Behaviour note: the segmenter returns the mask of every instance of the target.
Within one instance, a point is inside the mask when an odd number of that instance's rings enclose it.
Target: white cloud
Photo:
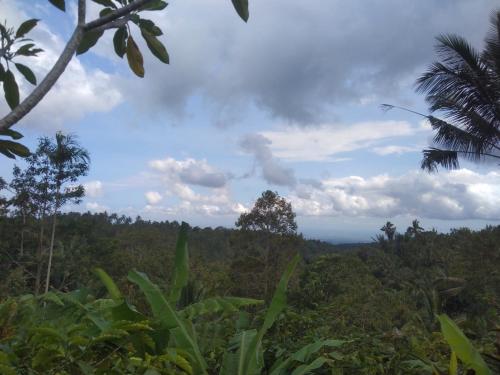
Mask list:
[[[170,179],[178,180],[183,183],[213,188],[219,188],[225,186],[227,179],[226,175],[208,164],[206,160],[197,160],[190,158],[179,161],[169,157],[159,160],[155,160],[148,162],[151,168],[161,173]]]
[[[100,204],[96,202],[87,202],[86,205],[86,209],[89,211],[96,213],[107,211],[109,211],[109,207]]]
[[[160,202],[163,198],[161,194],[155,191],[149,191],[145,193],[145,197],[149,205],[154,205]]]
[[[411,147],[394,145],[390,145],[388,146],[376,147],[372,149],[373,152],[379,155],[385,156],[386,155],[398,154],[398,155],[406,153],[413,152],[421,151],[423,149],[421,148]]]
[[[233,202],[228,185],[229,176],[210,165],[206,160],[198,160],[190,158],[180,161],[167,156],[167,158],[149,161],[149,166],[155,172],[150,178],[152,183],[164,188],[164,198],[175,198],[179,202],[168,205],[158,205],[157,194],[161,197],[160,193],[149,191],[146,195],[149,204],[144,209],[149,212],[162,213],[166,215],[183,214],[187,213],[209,215],[226,215],[240,213],[243,206],[237,202]]]
[[[274,155],[280,158],[296,161],[335,161],[332,155],[353,151],[369,147],[378,142],[399,137],[408,137],[420,132],[420,128],[413,127],[407,121],[376,121],[356,123],[351,125],[323,125],[315,127],[288,127],[275,131],[265,131],[260,133],[271,141],[270,147]]]
[[[393,217],[399,215],[407,215],[437,219],[475,219],[500,220],[500,173],[496,172],[481,174],[464,169],[431,175],[420,171],[414,171],[401,176],[393,177],[386,175],[380,175],[368,178],[355,176],[322,180],[320,185],[302,185],[292,192],[289,197],[295,210],[301,215],[324,216],[348,216]]]
[[[83,184],[85,191],[85,195],[88,197],[93,198],[97,197],[102,196],[103,192],[103,186],[102,182],[98,180],[93,180],[95,181],[90,181],[83,183]]]

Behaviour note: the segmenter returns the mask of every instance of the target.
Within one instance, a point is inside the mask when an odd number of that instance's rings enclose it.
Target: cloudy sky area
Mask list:
[[[275,190],[289,199],[298,215],[299,230],[306,236],[343,242],[370,239],[388,219],[404,231],[413,218],[419,218],[424,227],[446,231],[454,227],[469,226],[477,228],[500,222],[500,172],[497,166],[462,163],[462,170],[429,175],[419,170],[421,150],[429,144],[432,133],[423,119],[404,112],[382,112],[380,103],[393,103],[426,112],[425,101],[412,90],[414,81],[434,58],[435,36],[444,33],[459,33],[479,48],[488,29],[488,17],[498,3],[492,0],[373,0],[330,1],[250,0],[250,20],[246,25],[236,15],[229,0],[172,0],[165,12],[151,12],[151,18],[165,31],[162,39],[170,52],[171,64],[167,66],[154,59],[142,42],[146,73],[144,80],[131,74],[125,61],[113,54],[112,33],[106,34],[92,51],[74,60],[53,91],[18,127],[26,136],[26,143],[34,149],[37,137],[54,134],[56,130],[76,133],[93,158],[90,174],[83,179],[88,193],[82,205],[72,209],[113,212],[157,220],[184,220],[199,226],[232,226],[238,215],[250,206],[265,188]],[[32,16],[44,20],[32,34],[46,52],[30,62],[40,79],[48,71],[69,37],[76,18],[74,3],[65,14],[48,5],[46,0],[0,0],[0,14],[14,26]],[[8,178],[14,163],[2,158],[0,174]],[[96,17],[100,7],[94,6],[88,18]],[[23,83],[21,87],[24,96],[32,88]],[[1,102],[0,113],[6,113],[6,106]],[[135,29],[136,40],[142,39]]]

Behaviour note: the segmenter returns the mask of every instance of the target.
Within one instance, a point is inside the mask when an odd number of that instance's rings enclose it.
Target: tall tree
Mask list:
[[[416,218],[412,221],[412,225],[407,228],[406,234],[411,237],[415,237],[424,231],[424,228],[421,227],[419,222]]]
[[[291,204],[281,197],[275,192],[268,190],[262,193],[261,197],[258,198],[250,212],[241,214],[235,224],[237,228],[240,228],[245,231],[260,231],[265,234],[266,244],[264,259],[265,265],[265,288],[264,295],[269,298],[269,293],[272,289],[271,282],[270,270],[271,252],[271,242],[273,236],[285,237],[290,236],[295,236],[297,232],[297,225],[295,220],[296,214],[293,212]]]
[[[431,113],[439,113],[442,118],[410,111],[427,118],[436,133],[433,139],[435,146],[423,151],[422,170],[435,171],[439,166],[449,169],[458,169],[460,158],[476,162],[500,159],[500,11],[496,11],[491,17],[491,30],[486,38],[484,51],[479,52],[462,37],[455,35],[444,35],[437,38],[438,44],[436,48],[439,58],[417,81],[417,92],[424,93]],[[387,110],[396,106],[384,105]]]
[[[393,223],[392,224],[389,220],[380,230],[384,232],[386,235],[389,241],[392,241],[394,238],[396,232],[396,228]]]
[[[57,215],[60,208],[69,201],[79,203],[84,194],[84,189],[82,185],[74,185],[80,177],[88,173],[90,159],[87,150],[81,147],[75,135],[65,135],[60,132],[56,132],[55,144],[48,139],[43,140],[46,147],[46,151],[51,167],[53,194],[53,202],[51,238],[49,248],[49,256],[46,275],[45,292],[47,292],[49,288],[54,245],[56,228]]]

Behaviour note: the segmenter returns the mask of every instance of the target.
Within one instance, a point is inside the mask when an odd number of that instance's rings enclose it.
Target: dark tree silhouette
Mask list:
[[[423,150],[422,170],[436,171],[438,166],[450,169],[458,169],[460,158],[476,162],[500,159],[500,10],[492,15],[490,32],[487,37],[484,50],[480,53],[462,37],[454,35],[443,35],[438,37],[437,51],[439,60],[433,63],[429,68],[416,82],[416,91],[424,94],[431,113],[438,113],[440,118],[430,115],[426,115],[400,107],[399,108],[426,117],[436,133],[433,139],[434,147]],[[397,106],[384,104],[382,108],[391,109]]]
[[[386,235],[388,240],[391,241],[393,240],[396,232],[396,228],[393,223],[392,224],[389,220],[380,230],[384,232]]]

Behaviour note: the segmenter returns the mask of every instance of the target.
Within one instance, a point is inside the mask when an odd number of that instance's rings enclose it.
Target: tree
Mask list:
[[[267,190],[258,198],[250,212],[241,214],[235,225],[243,230],[259,230],[268,233],[283,235],[296,234],[297,229],[297,225],[295,221],[296,214],[293,212],[291,204],[281,197],[275,192]]]
[[[380,230],[384,232],[386,235],[388,240],[391,241],[393,240],[396,232],[396,228],[393,223],[392,224],[389,220]]]
[[[412,225],[407,228],[406,234],[410,237],[415,237],[424,231],[424,228],[420,227],[420,224],[418,220],[416,219],[412,221]]]
[[[139,77],[144,77],[144,63],[142,54],[137,45],[131,32],[133,24],[137,27],[151,52],[154,56],[164,63],[169,64],[169,56],[165,47],[158,38],[163,32],[154,22],[146,18],[142,18],[144,12],[153,11],[161,11],[167,7],[167,2],[163,0],[90,0],[103,6],[99,18],[91,21],[86,21],[86,11],[89,0],[78,0],[78,10],[77,23],[70,38],[55,64],[38,86],[37,78],[29,67],[16,61],[19,56],[28,57],[35,57],[43,51],[30,39],[26,38],[27,34],[36,27],[39,20],[31,19],[24,22],[16,29],[0,24],[0,78],[7,103],[11,109],[10,113],[0,119],[0,135],[9,137],[15,140],[20,138],[21,134],[9,130],[35,107],[51,89],[63,72],[75,54],[83,54],[93,47],[107,30],[115,30],[113,42],[115,52],[121,59],[126,55],[128,63],[132,71]],[[14,158],[18,156],[26,157],[29,153],[26,147],[10,140],[1,139],[0,144],[0,152],[9,157]],[[37,86],[24,100],[20,101],[19,89],[13,67],[30,83]],[[249,17],[248,0],[232,0],[233,5],[239,16],[246,22]],[[66,11],[66,0],[49,0],[49,2],[62,11]]]
[[[74,185],[64,186],[69,183],[73,184],[76,183],[79,177],[84,175],[88,172],[90,159],[87,151],[81,147],[77,141],[76,136],[72,135],[65,135],[59,132],[56,135],[54,143],[47,139],[43,140],[46,148],[45,151],[50,162],[52,179],[53,193],[53,201],[52,224],[45,288],[46,293],[49,288],[53,253],[58,210],[65,204],[70,201],[79,203],[84,194],[84,189],[82,185]]]
[[[424,94],[431,113],[441,113],[443,118],[423,114],[408,110],[419,115],[426,117],[436,132],[433,141],[436,146],[423,150],[422,170],[436,171],[438,166],[450,169],[459,169],[459,158],[476,162],[500,159],[500,11],[496,11],[491,18],[491,31],[487,37],[484,50],[480,53],[462,37],[454,35],[446,35],[438,37],[437,51],[439,58],[417,81],[417,91]],[[391,105],[383,105],[387,110],[396,107]],[[408,109],[397,107],[404,110]]]
[[[264,233],[265,241],[264,269],[265,275],[264,294],[268,299],[269,293],[272,289],[271,270],[271,245],[273,237],[280,239],[291,237],[295,237],[297,230],[297,225],[295,221],[296,214],[293,212],[291,204],[281,197],[275,192],[267,190],[258,198],[250,212],[241,214],[235,224],[237,228],[240,228],[244,231],[259,231]]]

